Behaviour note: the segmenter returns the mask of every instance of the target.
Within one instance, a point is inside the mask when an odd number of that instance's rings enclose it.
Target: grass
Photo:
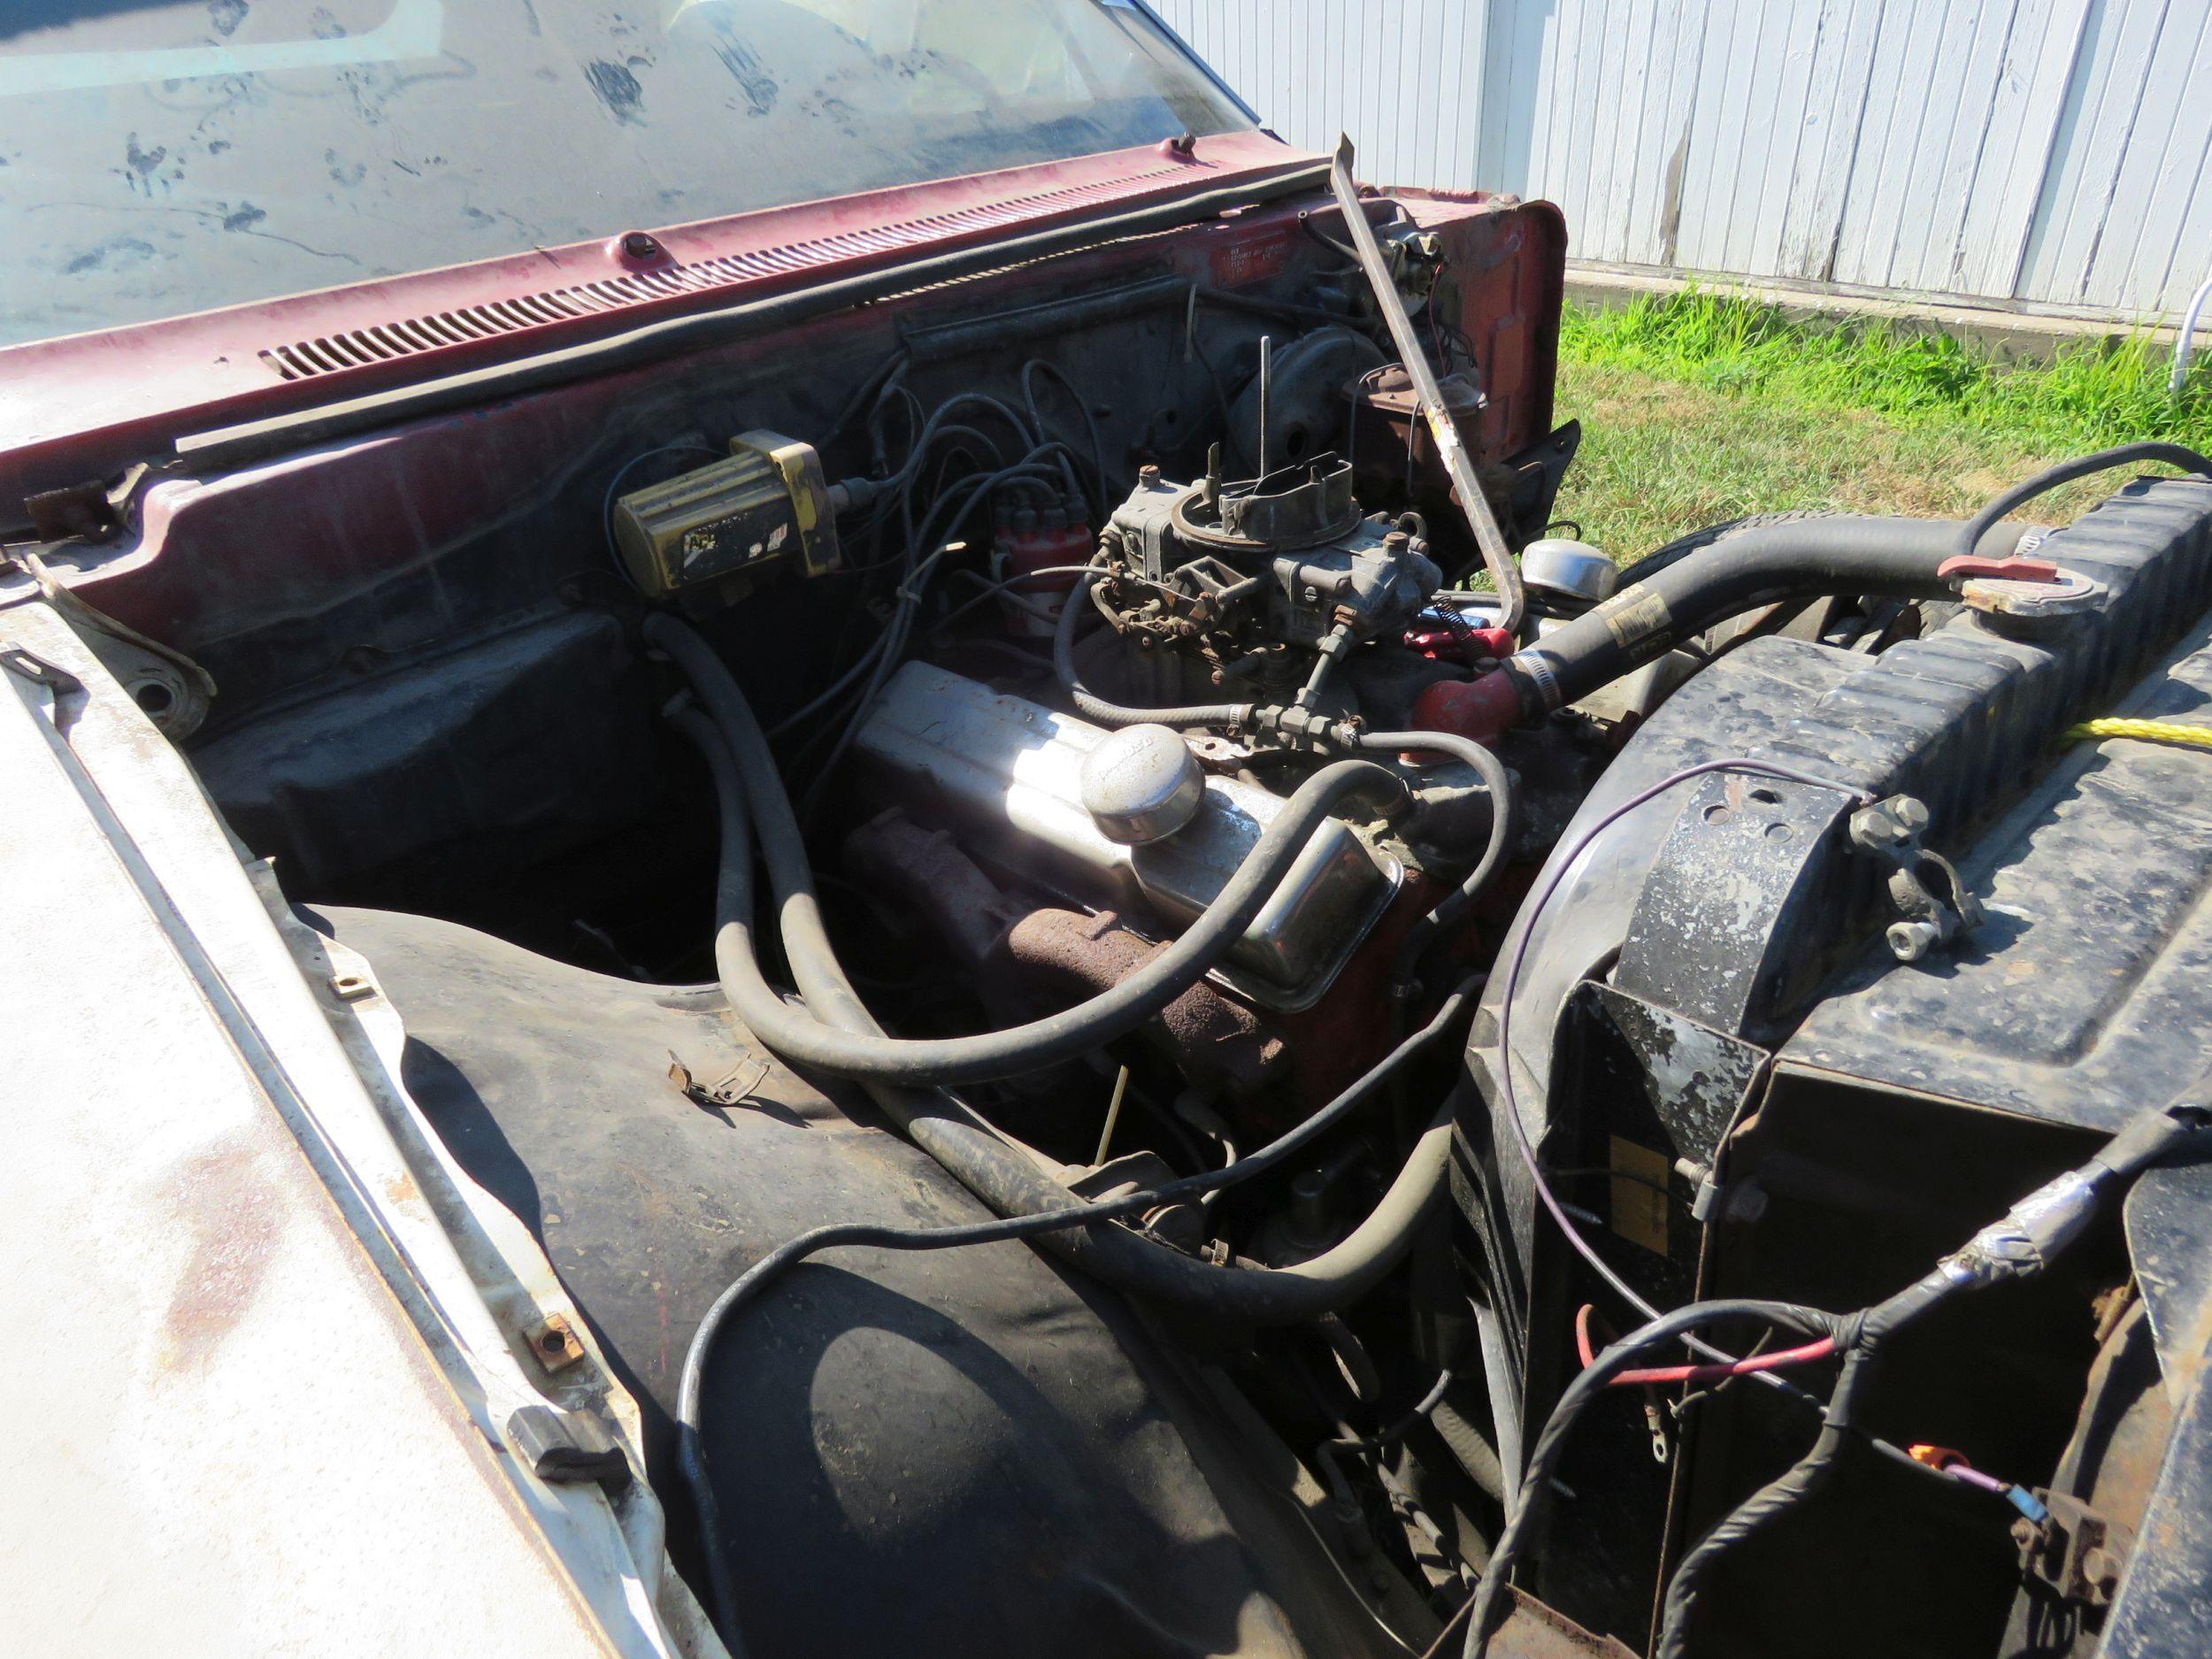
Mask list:
[[[1885,324],[1808,325],[1771,306],[1725,295],[1693,292],[1597,313],[1570,306],[1562,326],[1557,411],[1582,420],[1585,438],[1555,511],[1617,557],[1628,559],[1691,529],[1752,512],[1809,508],[1962,517],[2001,488],[2048,462],[2135,439],[2163,437],[2212,452],[2212,379],[2200,372],[2178,401],[2167,394],[2168,356],[2138,336],[2116,346],[2083,345],[2043,365],[2010,365],[1947,335],[1903,331]],[[2070,487],[2038,504],[2037,518],[2058,522],[2100,498],[2130,473],[2121,472]]]

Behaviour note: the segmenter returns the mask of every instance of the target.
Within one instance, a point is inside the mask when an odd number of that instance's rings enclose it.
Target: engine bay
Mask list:
[[[2195,1394],[2202,1167],[2149,1167],[2201,1125],[2212,798],[2185,748],[2073,736],[2100,717],[2194,725],[2212,688],[2212,480],[2138,478],[2062,530],[2024,526],[2017,491],[1970,523],[1784,514],[1700,529],[1656,551],[1592,547],[1554,509],[1581,433],[1551,407],[1565,232],[1546,205],[1406,194],[1288,203],[909,292],[784,329],[369,433],[249,451],[146,480],[121,532],[42,548],[108,664],[306,925],[360,958],[405,1028],[405,1089],[467,1176],[530,1229],[643,1424],[634,1473],[666,1510],[669,1555],[732,1653],[1753,1655],[2188,1653],[2187,1587],[2211,1544],[2185,1517],[2212,1425]],[[531,1356],[549,1376],[583,1353],[560,1338]]]

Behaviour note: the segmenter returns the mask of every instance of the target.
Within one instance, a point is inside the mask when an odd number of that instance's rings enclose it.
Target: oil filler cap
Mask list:
[[[1203,801],[1205,790],[1202,767],[1179,733],[1162,724],[1141,724],[1113,732],[1085,757],[1080,772],[1080,801],[1102,833],[1110,840],[1124,845],[1142,845],[1173,834],[1189,823]]]

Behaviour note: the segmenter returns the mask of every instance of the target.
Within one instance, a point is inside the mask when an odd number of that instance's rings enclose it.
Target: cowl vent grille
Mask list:
[[[453,309],[264,349],[260,358],[283,380],[300,380],[691,294],[719,289],[749,280],[802,273],[856,257],[895,252],[946,235],[1000,228],[1093,200],[1118,196],[1149,181],[1188,173],[1179,165],[887,225]]]

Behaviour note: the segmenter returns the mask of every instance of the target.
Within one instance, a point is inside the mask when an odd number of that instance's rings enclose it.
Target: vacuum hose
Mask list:
[[[811,1011],[792,1008],[762,977],[753,953],[750,918],[734,918],[717,933],[717,967],[728,998],[742,1020],[771,1048],[795,1063],[856,1079],[910,1087],[994,1080],[1041,1070],[1129,1033],[1196,983],[1240,938],[1334,806],[1362,794],[1390,809],[1404,802],[1405,787],[1395,772],[1369,761],[1340,760],[1312,773],[1287,800],[1218,895],[1181,935],[1115,986],[1071,1009],[1002,1031],[954,1038],[902,1041],[835,1018],[833,1010],[853,997],[831,951],[810,890],[795,885],[806,864],[801,835],[761,733],[734,681],[703,640],[676,618],[663,615],[648,621],[646,636],[682,666],[722,733],[743,784],[747,808],[772,869],[790,878],[778,883],[787,954]]]
[[[938,1048],[932,1043],[902,1044],[887,1038],[854,991],[828,944],[796,826],[767,745],[745,699],[710,647],[683,623],[664,614],[648,620],[647,637],[689,673],[711,718],[687,710],[676,723],[701,747],[714,777],[722,826],[716,954],[726,992],[748,1024],[772,1048],[780,1045],[754,1021],[764,1012],[780,1029],[800,1020],[830,1037],[848,1036],[876,1051]],[[1132,1293],[1189,1307],[1224,1321],[1256,1325],[1296,1325],[1353,1302],[1400,1260],[1444,1185],[1453,1122],[1448,1097],[1421,1134],[1404,1166],[1366,1219],[1332,1250],[1285,1269],[1226,1269],[1199,1261],[1119,1226],[1094,1224],[1047,1233],[1039,1243],[1102,1280]],[[874,1101],[914,1143],[1001,1217],[1039,1215],[1081,1203],[1038,1159],[983,1125],[950,1096],[869,1072],[862,1078]],[[756,826],[777,905],[785,949],[808,1011],[795,1011],[761,979],[753,955],[752,829]],[[1298,1131],[1300,1143],[1340,1121],[1417,1049],[1451,1026],[1467,1000],[1460,996],[1395,1048]],[[1390,774],[1363,763],[1342,763],[1372,773]],[[1105,1040],[1092,1033],[1078,1048]]]
[[[1251,703],[1189,705],[1142,709],[1114,703],[1092,693],[1080,683],[1073,656],[1074,638],[1083,603],[1099,572],[1083,573],[1070,590],[1059,613],[1053,642],[1053,664],[1060,683],[1079,713],[1097,725],[1116,728],[1141,724],[1158,724],[1179,727],[1202,726],[1240,727],[1250,724],[1256,706]]]

